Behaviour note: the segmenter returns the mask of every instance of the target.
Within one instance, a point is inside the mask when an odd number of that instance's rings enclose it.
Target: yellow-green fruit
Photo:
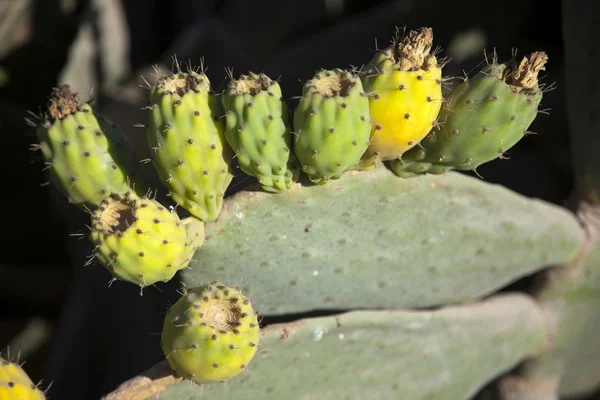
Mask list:
[[[364,92],[361,80],[350,72],[339,69],[332,70],[320,70],[304,84],[302,92],[303,96],[294,112],[294,126],[296,138],[294,142],[293,150],[301,163],[302,169],[312,182],[322,185],[329,181],[339,179],[345,172],[354,169],[368,146],[370,133],[369,102]]]
[[[151,92],[150,99],[151,109],[147,135],[155,167],[171,192],[171,198],[180,206],[204,222],[216,220],[222,207],[225,192],[234,177],[231,165],[234,155],[225,138],[223,112],[220,98],[211,92],[209,79],[205,74],[191,71],[187,73],[181,72],[160,78]]]
[[[123,193],[134,190],[141,196],[148,190],[139,173],[136,157],[128,143],[115,127],[97,115],[90,104],[80,102],[77,94],[72,92],[68,85],[60,85],[52,90],[44,115],[44,120],[37,128],[37,135],[40,142],[33,148],[41,151],[51,183],[74,204],[85,209],[95,209],[109,193]]]
[[[295,155],[291,150],[292,142],[288,116],[288,108],[282,96],[280,85],[264,74],[249,73],[236,80],[232,78],[227,88],[222,95],[222,100],[225,112],[226,128],[225,132],[227,141],[237,155],[237,161],[240,169],[248,175],[256,177],[265,191],[277,193],[288,191],[299,178],[299,168]]]
[[[138,197],[130,193],[123,196],[113,194],[102,202],[101,207],[92,214],[92,230],[89,237],[96,246],[95,257],[109,270],[115,279],[130,282],[143,287],[162,281],[169,281],[177,272],[188,265],[196,249],[201,246],[204,238],[203,222],[192,218],[182,221],[175,212],[163,206],[155,200]]]
[[[200,384],[222,382],[230,379],[244,370],[256,353],[260,335],[257,313],[253,310],[251,302],[237,288],[225,286],[218,282],[188,290],[169,310],[165,318],[161,338],[161,347],[172,369],[180,376]]]
[[[45,400],[45,395],[32,381],[20,365],[19,365],[0,358],[0,400]]]
[[[364,89],[369,95],[369,105],[372,124],[369,146],[363,156],[359,169],[369,169],[378,161],[397,159],[405,152],[419,143],[430,131],[435,123],[442,104],[442,94],[441,79],[442,69],[435,56],[431,51],[433,36],[431,28],[422,28],[417,31],[413,31],[387,48],[378,52],[365,68],[362,78]]]

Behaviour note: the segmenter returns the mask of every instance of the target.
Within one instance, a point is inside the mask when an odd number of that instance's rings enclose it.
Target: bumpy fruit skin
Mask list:
[[[524,58],[516,69],[513,63],[499,64],[494,60],[492,64],[487,65],[472,78],[461,83],[450,93],[448,106],[441,111],[440,116],[441,126],[432,132],[422,141],[420,146],[404,154],[402,158],[389,163],[392,170],[399,176],[407,178],[427,173],[432,174],[440,174],[452,169],[461,170],[473,170],[485,163],[500,157],[526,135],[527,130],[538,114],[538,107],[542,98],[542,92],[537,81],[537,74],[544,66],[547,59],[546,54],[537,52],[532,54],[531,59]]]
[[[155,200],[138,197],[130,193],[123,196],[114,194],[104,200],[99,209],[94,212],[91,218],[92,228],[89,236],[96,249],[96,257],[117,280],[127,281],[143,287],[159,282],[169,281],[177,272],[188,265],[196,249],[201,246],[204,239],[203,223],[196,219],[189,218],[181,222],[177,213],[163,206]]]
[[[230,146],[236,153],[240,169],[248,175],[256,177],[264,190],[271,192],[284,192],[290,189],[299,177],[299,166],[295,156],[291,150],[291,135],[288,117],[288,108],[283,98],[279,84],[264,74],[251,74],[243,75],[237,80],[231,80],[226,91],[222,95],[222,101],[225,113],[226,128],[225,132],[227,141]]]
[[[223,113],[220,99],[210,91],[210,80],[204,74],[191,71],[187,73],[182,72],[160,78],[150,94],[151,113],[147,133],[149,143],[154,164],[160,176],[170,190],[172,199],[180,206],[204,222],[216,220],[222,207],[225,192],[233,178],[232,161],[234,154],[225,140]]]
[[[409,149],[417,145],[430,131],[435,124],[442,104],[442,69],[434,55],[430,53],[433,38],[432,29],[423,28],[418,31],[412,31],[400,41],[383,50],[379,51],[365,68],[361,76],[365,90],[369,95],[370,113],[372,121],[370,141],[369,146],[362,158],[359,169],[371,169],[376,162],[396,159]]]
[[[294,128],[296,137],[293,146],[294,151],[301,164],[302,169],[313,183],[323,184],[332,179],[339,179],[345,171],[353,170],[368,146],[370,129],[369,102],[359,78],[346,71],[337,69],[333,70],[321,70],[303,85],[303,96],[294,112]]]
[[[96,116],[90,104],[81,104],[76,93],[72,93],[68,85],[61,85],[53,89],[45,114],[45,119],[37,128],[37,135],[40,142],[35,148],[41,151],[50,176],[50,180],[74,205],[94,210],[109,193],[123,193],[134,190],[141,195],[147,190],[137,170],[137,160],[128,143],[115,127],[102,118]]]
[[[250,301],[236,288],[225,286],[216,281],[210,284],[188,290],[169,310],[165,317],[161,338],[161,347],[172,369],[180,376],[200,384],[226,381],[237,375],[246,368],[256,352],[260,337],[260,331],[256,313],[253,309]]]
[[[45,400],[45,395],[31,380],[24,370],[19,365],[0,358],[0,400]]]

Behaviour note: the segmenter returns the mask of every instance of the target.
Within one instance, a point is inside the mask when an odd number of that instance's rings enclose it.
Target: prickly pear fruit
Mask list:
[[[150,119],[147,131],[148,140],[156,169],[170,190],[172,199],[180,206],[203,221],[214,221],[221,211],[224,193],[234,177],[231,165],[233,154],[225,139],[222,106],[219,98],[211,92],[210,81],[205,74],[190,70],[160,77],[150,96]]]
[[[422,28],[417,31],[412,31],[402,38],[397,38],[389,48],[379,51],[365,68],[361,76],[365,90],[369,95],[370,111],[372,122],[369,146],[360,163],[359,169],[370,169],[376,162],[395,159],[411,148],[417,145],[430,131],[434,125],[442,104],[442,68],[435,55],[431,53],[433,34],[431,28]]]
[[[512,147],[528,133],[528,128],[536,117],[543,93],[538,83],[538,72],[544,68],[548,56],[542,52],[533,52],[529,58],[525,57],[517,66],[514,62],[498,64],[495,58],[472,78],[461,83],[450,93],[448,106],[440,112],[441,126],[432,131],[419,145],[403,155],[401,159],[390,161],[390,167],[399,177],[410,177],[426,173],[440,174],[451,169],[462,170],[473,170],[482,164],[497,158],[502,158],[504,153]]]
[[[114,194],[103,200],[100,208],[93,213],[90,238],[96,249],[95,257],[110,271],[115,280],[127,281],[138,285],[142,288],[160,281],[169,281],[177,271],[187,267],[196,249],[201,246],[204,239],[203,223],[191,217],[183,222],[179,219],[177,213],[163,206],[155,200],[126,193],[124,196]]]
[[[279,84],[264,74],[243,75],[237,80],[231,79],[227,89],[222,96],[226,125],[225,131],[227,142],[236,153],[239,166],[243,172],[258,179],[263,189],[270,192],[283,192],[289,190],[299,177],[299,167],[295,156],[291,150],[291,135],[288,118],[288,108],[283,98]]]
[[[37,127],[37,135],[40,143],[33,148],[41,150],[46,166],[50,174],[50,181],[75,205],[94,210],[109,193],[123,193],[134,190],[141,195],[147,190],[137,170],[136,159],[128,143],[113,126],[104,119],[96,116],[94,110],[89,103],[81,103],[77,94],[72,92],[68,85],[58,85],[52,92],[41,122]]]
[[[257,314],[253,309],[251,303],[237,288],[225,286],[217,281],[210,284],[188,290],[169,310],[165,317],[161,338],[161,347],[172,369],[182,377],[200,384],[226,381],[244,370],[255,355],[260,336]]]
[[[46,395],[33,383],[27,374],[20,365],[8,361],[0,358],[0,400],[44,400]]]
[[[302,169],[312,182],[322,184],[331,179],[338,179],[345,172],[354,168],[368,146],[370,129],[369,102],[359,78],[346,71],[337,69],[333,70],[321,70],[304,84],[302,98],[294,112],[294,126],[296,138],[293,145],[293,149],[301,164]]]

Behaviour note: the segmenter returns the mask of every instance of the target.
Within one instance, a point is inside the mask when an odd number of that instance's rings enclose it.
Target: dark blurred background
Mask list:
[[[46,179],[28,147],[36,141],[33,130],[25,124],[26,110],[39,111],[54,84],[67,82],[86,100],[93,91],[99,108],[128,135],[140,159],[148,157],[144,131],[132,125],[145,122],[144,106],[148,95],[140,75],[152,80],[152,65],[157,64],[168,70],[172,68],[172,55],[198,66],[202,57],[214,89],[222,88],[226,78],[225,67],[232,67],[235,75],[252,69],[279,79],[292,107],[304,81],[320,68],[348,68],[369,63],[377,44],[386,48],[397,28],[417,29],[422,26],[433,27],[434,41],[452,61],[444,70],[445,76],[460,76],[484,62],[484,49],[490,54],[495,48],[501,61],[508,60],[515,48],[521,56],[537,50],[546,51],[550,58],[542,81],[548,84],[556,82],[556,89],[546,94],[542,108],[551,108],[550,115],[540,115],[531,128],[540,134],[527,136],[510,153],[510,159],[487,164],[478,170],[486,181],[500,183],[520,193],[564,205],[573,186],[566,107],[561,1],[550,0],[505,0],[501,2],[421,0],[252,0],[0,0],[0,131],[2,135],[2,215],[5,226],[0,257],[0,350],[9,345],[27,361],[25,368],[35,381],[54,382],[49,394],[53,398],[95,399],[115,388],[122,381],[142,371],[163,358],[158,343],[163,309],[176,297],[177,282],[147,290],[142,297],[127,284],[117,282],[108,289],[109,274],[101,267],[83,267],[90,245],[76,233],[85,232],[86,215],[68,204],[52,187],[40,186]],[[246,183],[241,177],[233,186],[240,188]]]

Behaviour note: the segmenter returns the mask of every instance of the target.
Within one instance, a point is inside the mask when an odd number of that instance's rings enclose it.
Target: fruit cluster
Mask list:
[[[285,193],[301,181],[301,172],[314,184],[325,185],[352,170],[370,170],[377,162],[385,162],[397,176],[406,178],[424,174],[440,174],[452,169],[469,170],[502,156],[524,136],[537,114],[543,91],[537,81],[548,57],[538,51],[521,60],[500,64],[495,58],[472,77],[443,94],[442,63],[432,51],[433,35],[431,28],[423,28],[398,37],[388,48],[378,51],[363,70],[321,69],[304,83],[301,98],[292,112],[278,83],[264,74],[248,73],[231,79],[223,93],[215,93],[204,71],[178,69],[167,76],[159,76],[149,96],[147,135],[152,161],[173,202],[192,216],[181,219],[174,207],[167,207],[151,196],[130,146],[114,125],[102,118],[90,103],[82,103],[66,84],[54,89],[37,128],[39,143],[34,147],[41,152],[52,182],[71,202],[91,213],[89,238],[95,246],[94,257],[118,280],[129,282],[142,288],[172,279],[178,270],[185,269],[204,240],[204,224],[218,220],[225,194],[233,179],[235,163],[246,174],[255,178],[266,192]],[[245,368],[254,356],[260,335],[257,318],[250,302],[237,289],[216,283],[188,290],[166,315],[161,343],[170,364],[179,375],[201,383],[227,380]]]

